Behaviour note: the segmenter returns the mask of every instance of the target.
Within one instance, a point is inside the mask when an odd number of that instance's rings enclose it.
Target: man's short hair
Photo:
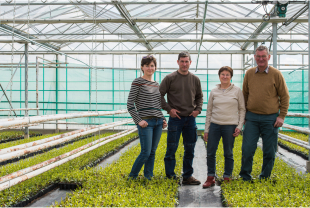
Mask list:
[[[230,74],[232,78],[233,76],[233,69],[232,68],[228,66],[223,66],[225,67],[221,67],[218,72],[219,77],[220,75],[223,71],[228,71]]]
[[[186,51],[182,51],[178,56],[178,60],[180,60],[180,58],[185,57],[189,57],[190,62],[191,61],[191,57],[189,53]]]
[[[256,48],[255,53],[255,55],[257,51],[265,51],[263,50],[267,51],[267,55],[270,55],[269,50],[266,46],[262,45],[260,45],[260,46]]]

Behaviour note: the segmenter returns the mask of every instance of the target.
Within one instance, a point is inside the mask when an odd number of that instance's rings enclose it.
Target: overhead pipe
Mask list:
[[[136,131],[137,129],[135,126],[134,129],[126,133],[110,139],[104,141],[100,143],[94,145],[89,148],[83,150],[75,154],[65,158],[61,160],[48,165],[44,167],[33,171],[13,179],[0,184],[0,191],[4,190],[20,183],[36,176],[48,171],[65,163],[74,159],[91,151],[101,146],[117,139],[123,137]]]
[[[283,126],[282,127],[293,130],[307,134],[310,134],[310,130],[306,128],[299,127],[287,124],[283,124]]]
[[[67,119],[77,118],[88,117],[111,115],[127,113],[129,111],[125,110],[118,110],[116,111],[105,111],[89,112],[85,112],[66,114],[46,115],[39,116],[25,117],[22,118],[0,119],[0,128],[6,128],[16,126],[32,124],[36,123],[40,123],[48,121],[58,120]]]
[[[128,120],[119,121],[111,123],[100,125],[102,126],[95,126],[89,127],[82,129],[80,129],[66,133],[59,135],[54,136],[39,140],[32,142],[27,143],[6,148],[4,149],[0,149],[0,155],[6,154],[12,152],[13,152],[31,147],[46,143],[70,136],[75,135],[79,133],[86,132],[90,130],[96,129],[107,126],[108,127],[112,126],[116,126],[132,122],[132,119],[128,119]]]
[[[33,110],[41,110],[38,108],[26,108],[28,109],[24,108],[21,108],[17,109],[0,109],[0,111],[20,111]]]
[[[1,155],[0,162],[2,162],[8,160],[25,155],[30,153],[35,152],[66,142],[82,136],[96,132],[102,130],[110,128],[121,125],[127,123],[132,122],[132,120],[127,120],[127,122],[118,123],[113,125],[109,125],[105,124],[91,130],[86,131],[62,138],[55,141],[53,141],[34,146],[19,150],[14,151],[14,148],[10,148],[9,150],[13,150],[13,151]],[[8,152],[8,148],[6,148],[7,150]]]
[[[299,117],[310,118],[310,114],[302,113],[287,113],[286,117]]]
[[[20,128],[18,129],[23,128],[26,126],[18,126],[16,127],[4,128],[0,128],[0,130],[14,129],[17,129]],[[27,127],[36,126],[40,125],[38,124],[31,124],[27,125]]]

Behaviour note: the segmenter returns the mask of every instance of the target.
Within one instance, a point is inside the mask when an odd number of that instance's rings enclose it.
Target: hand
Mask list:
[[[246,124],[246,120],[244,120],[244,124]]]
[[[198,116],[199,112],[200,111],[194,111],[188,116],[192,116],[196,118]]]
[[[166,121],[167,120],[163,120],[163,126],[162,127],[163,129],[167,127],[168,125]]]
[[[274,127],[282,127],[283,123],[284,123],[284,119],[283,119],[279,117],[278,116],[274,125]]]
[[[233,137],[237,137],[240,133],[241,132],[240,129],[236,128],[234,133],[233,136]]]
[[[204,141],[207,142],[208,140],[208,133],[204,133]]]
[[[169,115],[173,118],[177,117],[177,118],[181,119],[177,113],[179,113],[181,112],[175,109],[171,109],[169,113]]]
[[[139,122],[138,125],[143,128],[147,127],[148,125],[148,123],[144,120],[143,120]]]

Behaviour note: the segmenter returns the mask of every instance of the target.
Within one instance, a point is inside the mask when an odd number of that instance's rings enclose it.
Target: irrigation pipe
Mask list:
[[[59,139],[58,140],[45,143],[31,147],[20,150],[19,150],[1,155],[0,162],[2,162],[8,160],[25,155],[30,153],[35,152],[66,142],[82,136],[96,132],[100,130],[102,130],[114,127],[122,124],[120,123],[116,123],[118,124],[108,125],[104,124],[93,129],[79,133],[69,136]],[[133,121],[127,120],[128,121],[123,123],[128,123]]]
[[[71,151],[64,154],[60,155],[56,157],[43,162],[24,169],[18,171],[2,177],[0,179],[0,184],[13,179],[20,176],[25,174],[36,170],[50,164],[60,160],[77,153],[78,152],[94,145],[103,141],[123,134],[133,130],[135,127],[130,129],[129,129],[107,137],[102,138],[87,144]]]
[[[41,110],[38,108],[21,108],[17,109],[0,109],[0,111],[15,111],[13,110],[17,111],[21,111],[32,110]]]
[[[310,146],[305,142],[299,140],[289,136],[284,135],[279,133],[278,136],[281,139],[291,143],[295,144],[299,146],[307,149],[310,150]]]
[[[105,124],[98,126],[94,126],[86,128],[73,131],[59,135],[50,137],[32,142],[27,143],[15,146],[9,147],[4,149],[0,149],[0,155],[7,154],[11,152],[13,152],[31,147],[46,143],[71,136],[78,134],[78,133],[87,132],[90,130],[92,130],[96,129],[96,131],[99,131],[99,127],[100,128],[104,129],[120,125],[129,123],[133,121],[132,119],[128,119],[128,120],[114,122],[112,123]],[[102,128],[102,127],[106,127],[107,128]]]
[[[310,118],[310,114],[300,113],[289,113],[285,116],[290,117],[301,117]]]
[[[293,130],[307,134],[310,134],[310,130],[309,129],[295,126],[286,124],[282,124],[284,125],[282,127]]]
[[[87,117],[100,116],[111,115],[127,113],[129,111],[125,110],[118,110],[116,111],[105,111],[89,112],[85,112],[66,114],[47,115],[39,116],[25,117],[21,118],[1,119],[0,122],[0,128],[7,128],[15,126],[25,125],[37,123],[40,123],[48,121],[58,120],[67,119],[78,118]]]
[[[66,158],[56,162],[48,165],[44,167],[18,177],[0,184],[0,191],[4,190],[20,183],[36,176],[41,174],[45,172],[61,165],[78,157],[87,153],[103,145],[122,137],[127,135],[136,131],[138,129],[135,127],[130,131],[126,133],[110,139],[104,141],[100,143],[96,144],[91,147],[81,151],[77,153]]]

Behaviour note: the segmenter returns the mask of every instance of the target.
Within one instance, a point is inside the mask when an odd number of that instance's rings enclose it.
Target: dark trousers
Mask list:
[[[225,169],[223,177],[229,177],[232,175],[233,167],[234,167],[233,150],[234,145],[235,137],[233,137],[233,134],[237,126],[238,125],[220,125],[212,123],[211,122],[208,136],[207,149],[207,160],[208,172],[208,176],[215,176],[216,174],[216,153],[220,139],[222,138],[223,146],[224,150],[225,164]]]
[[[183,162],[183,178],[188,179],[193,173],[193,169],[192,164],[193,162],[195,145],[197,140],[197,130],[195,118],[192,116],[181,116],[181,119],[169,117],[168,127],[167,144],[167,149],[166,154],[164,159],[165,165],[166,176],[169,178],[175,177],[176,175],[174,171],[176,163],[175,156],[176,151],[178,147],[181,133],[183,137],[184,151]]]
[[[261,179],[270,177],[274,165],[276,150],[277,152],[278,132],[278,128],[274,128],[274,124],[279,114],[273,114],[265,115],[257,114],[247,111],[245,120],[246,121],[243,134],[242,155],[242,165],[240,175],[244,180],[251,180],[251,176],[253,161],[253,157],[255,153],[257,147],[257,143],[260,135],[262,136],[263,148],[263,164],[261,173],[259,177]]]

